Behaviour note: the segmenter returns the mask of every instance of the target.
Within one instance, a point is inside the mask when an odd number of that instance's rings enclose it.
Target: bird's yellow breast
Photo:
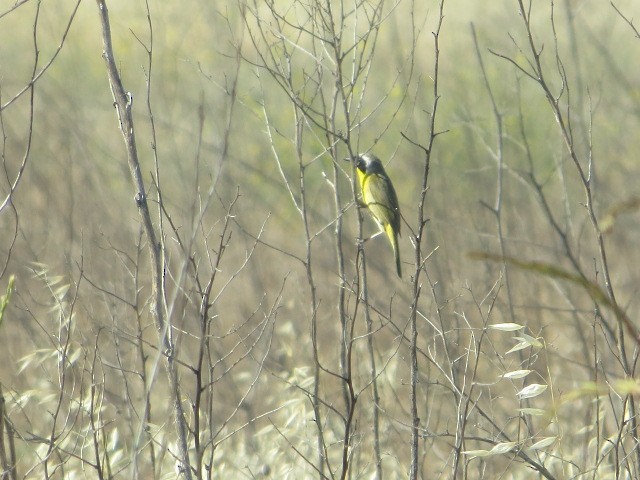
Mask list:
[[[370,201],[368,188],[366,188],[366,183],[370,175],[367,175],[367,173],[357,169],[357,171],[360,187],[362,198],[363,204],[368,204]]]

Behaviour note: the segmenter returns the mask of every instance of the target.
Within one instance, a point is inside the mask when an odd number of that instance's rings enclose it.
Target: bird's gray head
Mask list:
[[[364,173],[372,173],[384,171],[382,164],[379,158],[374,155],[370,153],[367,153],[360,155],[356,158],[355,163],[357,168]]]

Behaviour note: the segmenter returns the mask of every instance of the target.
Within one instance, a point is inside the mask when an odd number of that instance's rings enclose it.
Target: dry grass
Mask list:
[[[550,5],[533,2],[529,23],[546,83],[542,86],[521,70],[535,71],[535,59],[517,4],[446,0],[438,61],[439,103],[431,132],[438,5],[397,2],[377,11],[371,1],[333,11],[347,53],[340,83],[335,81],[337,64],[319,18],[328,2],[244,2],[150,5],[153,44],[144,2],[109,5],[116,61],[126,90],[131,92],[141,170],[164,263],[163,308],[173,333],[174,351],[166,352],[151,315],[149,255],[105,71],[97,7],[82,1],[59,53],[35,85],[1,111],[3,174],[0,189],[3,201],[17,177],[17,187],[0,213],[0,286],[15,275],[15,288],[0,316],[2,410],[0,464],[5,478],[175,478],[182,464],[173,400],[182,402],[193,478],[405,478],[411,470],[417,478],[531,478],[533,469],[546,478],[637,478],[640,466],[635,424],[637,340],[618,325],[637,325],[638,163],[638,42],[630,20],[640,14],[634,2],[557,2],[552,19]],[[0,18],[0,104],[6,105],[57,52],[74,8],[28,2]],[[348,151],[374,150],[385,162],[398,192],[404,220],[401,249],[405,279],[395,278],[391,250],[382,236],[365,242],[366,281],[357,239],[376,232],[372,221],[354,206]],[[425,203],[426,235],[420,244],[423,266],[414,262],[426,143],[433,138]],[[180,379],[178,391],[167,380],[164,358],[174,357]],[[563,278],[528,262],[541,262],[571,274]],[[488,252],[514,261],[469,257],[469,251]],[[559,97],[556,109],[545,97],[544,86]],[[349,99],[349,117],[338,100],[342,94]],[[366,23],[382,13],[376,30]],[[415,324],[418,340],[412,350],[411,331]],[[40,54],[35,67],[34,29]],[[355,74],[354,58],[367,67]],[[601,236],[590,215],[602,222]],[[517,330],[490,325],[519,324]],[[556,115],[566,123],[565,139]]]

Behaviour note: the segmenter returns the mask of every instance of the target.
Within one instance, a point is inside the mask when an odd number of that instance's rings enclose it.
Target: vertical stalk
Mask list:
[[[440,0],[437,28],[433,31],[434,41],[433,101],[427,142],[427,146],[419,145],[424,153],[424,161],[420,194],[417,211],[417,227],[414,240],[414,257],[415,269],[412,287],[412,303],[410,313],[410,359],[411,381],[410,401],[411,423],[411,462],[409,478],[413,480],[418,480],[420,470],[419,459],[420,418],[418,412],[418,385],[419,381],[418,356],[418,312],[422,281],[421,274],[425,268],[424,264],[427,258],[423,253],[423,242],[425,238],[427,220],[425,212],[432,149],[438,133],[435,125],[439,99],[439,37],[444,18],[444,0]]]
[[[110,86],[127,153],[129,169],[136,193],[135,200],[142,219],[144,231],[147,237],[151,268],[150,276],[152,290],[151,313],[154,319],[159,337],[159,346],[163,351],[169,379],[178,440],[178,468],[187,480],[192,480],[192,470],[188,452],[186,419],[182,407],[178,372],[174,359],[175,355],[170,325],[165,315],[164,298],[162,258],[161,246],[152,222],[138,156],[132,111],[132,96],[124,89],[116,63],[112,43],[108,10],[105,0],[96,0],[101,21],[103,44],[103,57],[105,61]]]

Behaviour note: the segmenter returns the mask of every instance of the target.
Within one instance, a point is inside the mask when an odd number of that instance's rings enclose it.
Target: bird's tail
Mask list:
[[[385,232],[389,239],[394,253],[397,272],[398,276],[402,278],[402,272],[398,241],[398,235],[389,223],[385,228]]]

